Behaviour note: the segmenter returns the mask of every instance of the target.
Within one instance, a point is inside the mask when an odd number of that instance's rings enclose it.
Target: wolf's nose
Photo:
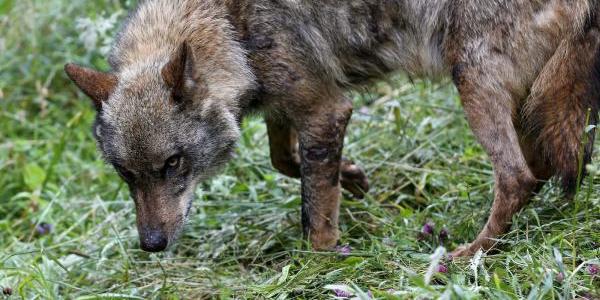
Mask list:
[[[140,234],[140,245],[142,250],[149,252],[159,252],[165,250],[168,244],[168,241],[165,235],[161,231],[157,230],[148,230]]]

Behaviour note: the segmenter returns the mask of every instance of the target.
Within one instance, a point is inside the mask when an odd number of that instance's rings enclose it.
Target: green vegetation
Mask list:
[[[68,82],[61,69],[65,62],[74,61],[106,70],[107,64],[103,58],[117,25],[131,5],[128,1],[4,0],[0,2],[0,287],[12,288],[10,299],[115,299],[280,298],[332,298],[335,294],[330,285],[344,285],[359,297],[385,299],[491,299],[571,299],[577,297],[600,297],[600,275],[593,276],[592,264],[600,264],[600,176],[589,176],[573,203],[564,201],[551,183],[514,220],[513,230],[501,239],[502,252],[487,255],[471,264],[468,260],[441,261],[448,271],[440,274],[431,255],[440,244],[450,250],[474,238],[486,219],[493,195],[491,165],[467,127],[455,89],[449,83],[411,82],[401,77],[354,94],[357,106],[346,139],[345,155],[361,164],[368,173],[372,189],[365,200],[354,200],[345,194],[341,214],[342,243],[350,245],[351,253],[314,253],[301,238],[299,181],[277,174],[270,165],[265,128],[261,119],[246,120],[236,160],[220,175],[198,189],[189,223],[179,243],[166,254],[152,255],[139,251],[133,205],[126,187],[98,155],[90,129],[95,114],[89,101]],[[436,234],[418,236],[427,221],[434,225]],[[449,231],[449,238],[443,243],[436,236],[443,227]],[[593,175],[597,175],[600,159],[596,154],[596,165],[588,167]]]

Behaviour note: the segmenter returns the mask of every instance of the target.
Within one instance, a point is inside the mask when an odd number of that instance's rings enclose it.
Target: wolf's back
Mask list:
[[[109,61],[114,70],[119,70],[125,66],[139,63],[142,58],[161,56],[166,57],[176,49],[187,36],[196,28],[198,23],[211,16],[202,14],[202,12],[214,11],[202,7],[210,5],[211,1],[191,0],[147,0],[140,2],[136,8],[132,10],[117,35],[109,57]]]

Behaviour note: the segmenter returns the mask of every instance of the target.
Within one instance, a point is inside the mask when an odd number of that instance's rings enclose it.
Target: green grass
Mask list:
[[[436,273],[431,280],[425,280],[435,249],[440,245],[449,250],[474,238],[486,219],[491,204],[493,180],[490,163],[468,129],[455,89],[449,83],[411,82],[401,77],[354,94],[357,106],[347,135],[345,155],[360,163],[368,173],[372,189],[365,200],[353,200],[345,194],[341,212],[342,243],[352,246],[351,256],[313,252],[301,238],[299,181],[277,174],[269,163],[266,131],[261,119],[246,120],[237,156],[224,173],[199,187],[188,226],[178,244],[167,253],[152,255],[139,251],[132,200],[113,170],[100,159],[90,131],[94,113],[88,100],[69,83],[62,71],[63,63],[73,61],[106,69],[103,53],[115,28],[111,26],[95,35],[83,20],[123,19],[129,1],[1,0],[0,13],[0,286],[13,288],[11,299],[114,299],[281,298],[332,298],[335,294],[326,286],[343,283],[364,297],[369,290],[377,299],[457,299],[570,299],[583,296],[600,297],[600,278],[589,275],[588,265],[600,262],[600,182],[598,164],[590,167],[592,171],[574,202],[565,202],[551,183],[515,218],[511,232],[502,238],[501,252],[485,256],[472,266],[468,260],[442,261],[449,269],[446,274]],[[433,238],[417,239],[424,223],[433,222],[437,231],[445,226],[451,235],[442,245]],[[34,228],[43,222],[54,225],[50,234],[39,235]],[[560,270],[565,274],[563,281],[555,279]]]

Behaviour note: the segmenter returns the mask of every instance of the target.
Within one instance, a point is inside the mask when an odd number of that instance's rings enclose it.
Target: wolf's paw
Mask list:
[[[466,244],[468,245],[463,245],[458,247],[453,251],[449,254],[452,258],[463,257],[470,257],[474,255],[476,251],[474,251],[470,248],[472,248],[470,244]]]
[[[343,159],[340,167],[341,177],[340,181],[343,188],[351,193],[354,197],[359,198],[363,198],[365,193],[369,190],[369,185],[368,180],[362,169],[355,164],[351,160]]]
[[[339,231],[334,228],[329,228],[325,230],[316,231],[310,235],[310,239],[313,249],[317,251],[327,251],[335,249],[336,246],[339,239]]]

